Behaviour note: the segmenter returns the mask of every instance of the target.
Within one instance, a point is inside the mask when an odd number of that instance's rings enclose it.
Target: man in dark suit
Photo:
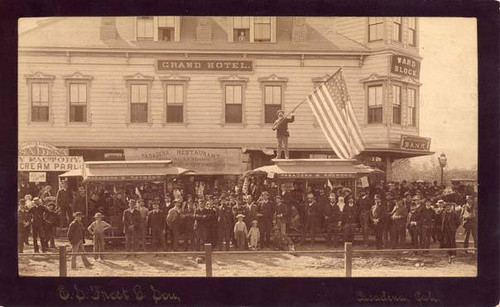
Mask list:
[[[412,203],[410,213],[408,214],[407,221],[407,227],[409,231],[411,237],[412,243],[414,249],[418,249],[421,245],[422,238],[422,234],[421,232],[422,226],[421,213],[418,209],[417,211],[417,205]]]
[[[153,205],[153,210],[148,213],[146,221],[147,227],[150,231],[152,237],[152,241],[155,251],[165,251],[166,245],[164,233],[165,229],[165,224],[166,220],[163,212],[159,210],[159,205],[156,201]]]
[[[374,200],[375,204],[372,207],[370,211],[370,219],[373,225],[374,229],[375,236],[376,242],[376,249],[381,249],[383,245],[383,233],[385,226],[384,224],[386,219],[385,216],[386,212],[385,209],[382,205],[381,198],[379,194],[374,195]]]
[[[421,247],[425,249],[429,249],[430,245],[432,234],[433,227],[435,222],[435,212],[431,206],[432,204],[431,199],[426,199],[424,207],[420,209],[421,217]]]
[[[347,201],[348,203],[344,208],[342,215],[342,225],[344,229],[344,242],[349,242],[354,243],[354,235],[355,229],[359,224],[359,213],[358,209],[354,204],[354,199],[350,196]]]
[[[197,208],[194,212],[194,219],[195,221],[194,226],[196,245],[196,250],[200,250],[204,245],[207,241],[208,237],[208,220],[211,215],[211,210],[206,208],[206,204],[204,201],[200,201]]]
[[[44,242],[45,237],[44,230],[44,224],[43,217],[44,213],[48,212],[47,208],[41,204],[40,198],[36,197],[33,200],[33,206],[29,210],[31,217],[33,240],[34,252],[39,253],[38,238],[40,238],[41,250],[44,254],[46,250]]]
[[[329,203],[326,209],[325,216],[325,223],[327,236],[326,238],[327,244],[331,244],[335,247],[338,240],[335,238],[335,234],[341,225],[341,212],[336,202],[336,197],[334,192],[331,192],[329,198]]]
[[[169,229],[170,233],[172,248],[173,251],[177,251],[178,249],[179,236],[180,232],[181,220],[181,201],[179,200],[175,200],[174,203],[174,208],[170,209],[168,213],[166,221],[167,221],[167,225]]]
[[[44,214],[44,231],[45,237],[42,244],[46,246],[44,247],[47,248],[50,243],[50,248],[55,248],[55,233],[59,220],[58,214],[55,209],[55,205],[54,203],[50,203],[46,206],[48,207],[48,211]]]
[[[277,113],[278,119],[274,123],[273,128],[272,126],[273,131],[277,131],[277,153],[276,157],[278,160],[281,156],[282,146],[284,147],[285,159],[289,159],[288,139],[290,135],[288,131],[288,124],[294,122],[294,117],[293,112],[290,118],[284,118],[284,111],[280,109]]]
[[[269,197],[269,192],[263,191],[261,197],[258,201],[257,214],[259,227],[261,238],[260,242],[262,247],[266,247],[270,246],[270,241],[273,223],[274,210],[274,206]]]
[[[370,211],[373,204],[373,200],[371,198],[369,194],[369,189],[366,187],[365,191],[361,192],[361,196],[358,200],[358,206],[360,210],[360,223],[362,230],[363,234],[364,246],[368,246],[370,230],[371,228],[370,215]]]
[[[306,238],[307,234],[311,237],[311,245],[314,244],[315,240],[316,231],[319,223],[319,219],[321,218],[321,209],[319,205],[316,201],[313,193],[308,193],[307,195],[305,207],[306,221],[305,230],[302,239],[302,244],[305,243]]]
[[[56,200],[56,204],[60,211],[61,223],[59,224],[63,227],[67,227],[69,222],[72,217],[72,212],[71,205],[73,201],[73,196],[72,192],[68,190],[66,181],[62,181],[61,189],[57,192]]]
[[[455,213],[450,203],[446,203],[445,209],[442,213],[442,221],[441,228],[443,235],[443,248],[456,248],[456,231],[460,224],[459,216]],[[455,251],[449,251],[450,260],[455,257],[456,253]]]
[[[83,214],[79,212],[74,213],[75,219],[69,224],[67,236],[70,243],[72,247],[71,251],[75,253],[78,252],[85,252],[84,247],[84,238],[85,230],[82,224],[82,220]],[[83,263],[87,268],[93,266],[88,260],[85,255],[81,255]],[[71,268],[76,270],[76,255],[72,255],[71,260]]]
[[[392,248],[400,248],[404,246],[406,234],[406,224],[408,212],[404,204],[403,203],[402,199],[396,199],[396,205],[390,213],[389,218],[392,222],[391,230],[391,234]]]
[[[129,199],[129,209],[124,210],[122,219],[124,227],[125,236],[126,244],[126,252],[134,251],[138,251],[138,241],[140,233],[140,227],[142,219],[141,215],[139,211],[136,207],[136,199]]]
[[[26,208],[25,203],[25,199],[20,199],[18,203],[18,251],[19,253],[23,253],[25,241],[29,233],[30,217],[30,212]]]

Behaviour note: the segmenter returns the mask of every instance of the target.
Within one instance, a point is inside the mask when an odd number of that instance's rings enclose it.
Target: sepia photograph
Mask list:
[[[240,16],[98,16],[89,17],[23,17],[18,20],[18,69],[17,238],[18,274],[25,277],[476,277],[479,203],[478,196],[478,77],[477,22],[476,18],[391,16],[362,17]]]

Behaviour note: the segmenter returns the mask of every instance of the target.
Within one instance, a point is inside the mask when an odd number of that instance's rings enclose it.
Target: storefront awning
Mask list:
[[[267,174],[268,177],[282,179],[324,179],[328,178],[335,179],[353,179],[362,177],[374,172],[376,172],[376,170],[362,164],[355,164],[357,160],[323,159],[291,159],[287,160],[274,160],[276,165],[262,166],[246,173],[246,175],[250,175]]]
[[[83,176],[85,182],[96,181],[151,181],[164,180],[169,176],[195,175],[195,172],[183,168],[172,166],[172,161],[168,160],[161,160],[159,161],[121,161],[85,162]]]
[[[75,169],[59,175],[59,177],[83,177],[82,169]]]

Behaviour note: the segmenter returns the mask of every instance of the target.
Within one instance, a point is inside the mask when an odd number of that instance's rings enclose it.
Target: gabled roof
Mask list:
[[[307,42],[293,42],[291,38],[292,26],[292,17],[277,17],[276,38],[276,43],[252,43],[228,42],[227,25],[227,17],[214,17],[208,18],[212,28],[212,42],[200,42],[196,40],[197,17],[184,16],[181,22],[181,42],[173,42],[136,41],[134,35],[135,17],[116,17],[116,25],[118,33],[118,38],[104,41],[100,39],[101,17],[62,17],[54,18],[20,34],[19,47],[46,48],[86,48],[156,50],[183,50],[195,51],[199,50],[228,51],[265,51],[278,52],[282,51],[309,52],[326,52],[367,53],[369,49],[345,36],[332,31],[328,25],[332,19],[324,17],[307,17]]]

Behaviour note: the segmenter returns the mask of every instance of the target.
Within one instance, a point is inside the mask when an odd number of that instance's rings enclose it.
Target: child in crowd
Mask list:
[[[96,253],[104,252],[104,231],[112,226],[106,222],[102,220],[103,216],[102,213],[99,212],[94,215],[95,221],[89,225],[88,230],[93,236],[93,241],[94,247],[93,251]],[[96,261],[99,257],[102,261],[103,259],[102,254],[95,254]]]
[[[249,239],[250,245],[250,249],[253,250],[257,250],[257,248],[259,241],[260,237],[260,233],[257,220],[253,220],[252,222],[252,226],[249,231],[247,235],[247,239]]]
[[[273,227],[273,238],[274,248],[275,250],[286,251],[294,251],[295,249],[294,245],[292,241],[286,234],[282,234],[279,228],[277,227]]]
[[[243,220],[244,219],[244,215],[243,214],[239,214],[235,217],[239,220],[235,223],[234,230],[234,232],[237,243],[237,246],[238,250],[245,250],[244,246],[246,237],[248,232],[246,225]]]

